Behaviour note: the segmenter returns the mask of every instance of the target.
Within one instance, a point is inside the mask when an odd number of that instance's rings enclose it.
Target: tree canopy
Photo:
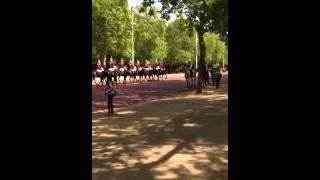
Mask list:
[[[131,59],[132,51],[131,47],[132,45],[132,14],[134,18],[133,38],[134,42],[134,59],[143,62],[147,59],[153,63],[157,61],[165,60],[171,64],[181,64],[191,61],[195,64],[196,48],[196,34],[199,41],[197,55],[199,57],[199,80],[203,77],[201,72],[205,62],[211,66],[218,64],[221,66],[223,59],[227,65],[227,36],[228,26],[227,22],[228,4],[228,0],[201,0],[196,2],[189,0],[159,0],[162,4],[162,9],[159,11],[153,6],[154,0],[146,0],[140,5],[136,7],[132,10],[127,8],[127,0],[92,0],[92,63],[96,63],[97,59],[112,56],[118,61],[123,57],[127,63]],[[177,19],[169,23],[166,20],[170,17],[169,13],[177,13]]]
[[[196,30],[199,37],[199,48],[200,52],[199,65],[199,71],[197,91],[198,93],[202,92],[202,82],[204,75],[204,69],[206,54],[206,48],[205,44],[204,35],[207,32],[214,32],[220,35],[223,39],[227,39],[228,33],[228,0],[201,0],[197,1],[189,0],[158,0],[162,4],[161,13],[161,17],[168,20],[171,13],[178,13],[183,19],[185,23],[188,27],[189,31]],[[153,0],[144,0],[143,5],[146,7],[150,6],[156,2]]]

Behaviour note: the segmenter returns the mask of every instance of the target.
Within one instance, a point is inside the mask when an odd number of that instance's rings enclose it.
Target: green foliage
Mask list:
[[[163,59],[166,57],[167,49],[167,43],[165,37],[166,30],[166,26],[165,21],[158,18],[156,13],[152,16],[142,11],[141,13],[135,15],[135,25],[134,32],[135,38],[135,58],[136,58],[143,62],[147,59],[151,62],[155,62],[157,60]]]
[[[130,52],[128,50],[130,46],[130,28],[131,30],[129,13],[126,5],[126,1],[121,0],[92,0],[92,39],[93,49],[95,49],[96,54],[100,58],[108,55],[112,55],[118,57],[128,57]]]
[[[180,14],[184,21],[188,26],[189,31],[193,31],[194,27],[198,34],[199,38],[199,48],[200,52],[199,65],[199,71],[197,92],[201,94],[202,88],[201,81],[203,80],[204,74],[204,67],[206,55],[206,49],[204,37],[204,32],[215,32],[221,36],[222,38],[227,39],[228,25],[228,0],[201,0],[197,1],[189,0],[160,0],[161,4],[162,4],[161,15],[162,18],[169,19],[171,13],[176,13]],[[149,6],[154,3],[154,0],[144,0],[144,6]],[[219,59],[219,57],[216,58]]]
[[[92,0],[92,62],[96,63],[98,58],[107,57],[107,60],[111,56],[119,60],[122,56],[127,63],[132,56],[131,43],[132,35],[131,28],[132,12],[134,16],[134,42],[135,60],[143,62],[147,59],[153,63],[157,61],[165,60],[171,64],[177,64],[186,63],[191,60],[195,64],[196,41],[195,34],[201,31],[204,35],[205,48],[198,46],[198,58],[200,63],[200,51],[206,51],[201,55],[204,56],[202,63],[207,63],[211,66],[218,63],[221,66],[224,58],[227,65],[226,31],[228,30],[227,23],[227,0],[213,0],[199,1],[197,4],[190,1],[172,0],[161,0],[163,7],[160,15],[156,8],[150,5],[153,3],[145,0],[145,6],[137,6],[133,12],[127,8],[127,2],[124,0]],[[177,19],[169,24],[159,16],[167,18],[170,12],[177,12]]]
[[[217,34],[211,33],[206,33],[204,36],[204,38],[206,46],[206,62],[211,66],[215,64],[219,64],[221,67],[223,63],[223,59],[227,60],[227,48],[225,44]]]
[[[181,28],[183,27],[181,23],[180,19],[176,19],[176,20],[170,23],[167,27],[166,39],[168,47],[167,56],[168,61],[172,63],[177,64],[186,63],[194,58],[195,50],[195,41],[194,37],[190,37],[188,33],[185,29]]]

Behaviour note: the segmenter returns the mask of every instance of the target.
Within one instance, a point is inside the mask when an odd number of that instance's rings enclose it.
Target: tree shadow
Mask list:
[[[211,101],[201,98],[197,99],[192,98],[188,99],[179,99],[154,102],[149,103],[143,106],[137,106],[130,109],[134,113],[102,118],[98,121],[93,122],[93,172],[92,176],[94,180],[107,179],[183,179],[187,178],[204,179],[227,179],[227,152],[225,149],[228,143],[227,99]],[[147,116],[144,112],[148,112]]]

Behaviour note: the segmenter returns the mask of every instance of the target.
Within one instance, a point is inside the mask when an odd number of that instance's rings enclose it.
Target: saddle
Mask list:
[[[108,70],[113,72],[114,70],[115,72],[115,68],[113,67],[114,68],[109,68]]]

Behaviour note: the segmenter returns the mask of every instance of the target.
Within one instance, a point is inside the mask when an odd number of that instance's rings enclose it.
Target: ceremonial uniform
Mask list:
[[[125,69],[125,64],[123,59],[122,57],[120,64],[119,65],[120,71],[124,71]]]
[[[97,64],[97,67],[96,72],[100,74],[104,71],[104,68],[101,66],[100,59]]]
[[[109,69],[110,71],[114,71],[115,69],[114,64],[114,60],[111,58],[109,65]]]

